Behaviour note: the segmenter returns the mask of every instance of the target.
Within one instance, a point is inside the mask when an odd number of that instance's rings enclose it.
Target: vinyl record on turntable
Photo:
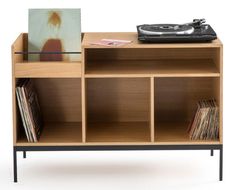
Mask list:
[[[185,25],[169,24],[157,24],[155,25],[144,25],[139,28],[140,31],[144,33],[142,34],[153,35],[179,35],[190,34],[194,32],[194,28],[193,27],[189,25]]]

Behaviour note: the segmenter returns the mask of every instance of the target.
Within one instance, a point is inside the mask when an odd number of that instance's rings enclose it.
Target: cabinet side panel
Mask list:
[[[12,82],[12,101],[13,117],[13,144],[15,145],[17,141],[17,137],[19,126],[19,118],[17,108],[16,96],[15,91],[16,84],[16,80],[13,75]]]
[[[219,118],[220,128],[219,133],[220,143],[223,143],[223,45],[219,46],[221,47],[215,48],[214,53],[213,59],[216,66],[220,73],[220,77],[215,81],[214,88],[214,95],[218,103],[220,114],[219,112],[220,116]]]
[[[17,108],[16,94],[15,91],[17,80],[15,77],[15,63],[24,61],[23,60],[23,55],[16,55],[15,52],[18,51],[23,51],[24,49],[24,34],[20,34],[13,44],[12,45],[11,49],[12,67],[12,102],[13,120],[13,144],[15,145],[17,141],[17,136],[18,136],[20,131],[19,130],[21,124],[19,118],[19,112]]]
[[[219,59],[220,65],[220,142],[223,143],[223,46],[221,46],[219,55],[220,57],[220,61]]]

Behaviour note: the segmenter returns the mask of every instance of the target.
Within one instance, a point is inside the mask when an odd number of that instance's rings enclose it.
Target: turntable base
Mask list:
[[[192,42],[208,42],[213,40],[217,38],[217,36],[215,32],[212,27],[208,24],[203,24],[207,21],[204,19],[194,19],[192,22],[183,24],[150,24],[138,25],[137,27],[138,35],[138,39],[143,42],[148,43],[166,43],[177,42],[175,43],[183,42],[187,43]]]

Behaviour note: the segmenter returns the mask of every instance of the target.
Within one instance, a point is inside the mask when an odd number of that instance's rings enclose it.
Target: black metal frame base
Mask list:
[[[102,145],[96,146],[92,145],[78,146],[14,146],[13,149],[13,155],[14,177],[14,182],[17,182],[17,152],[23,152],[23,158],[26,158],[26,152],[29,151],[99,151],[123,151],[128,150],[126,151],[137,150],[210,150],[211,152],[211,156],[213,156],[213,151],[215,150],[219,150],[220,154],[219,155],[219,180],[222,181],[223,179],[223,145],[221,144],[217,145],[211,144],[204,145],[206,144],[202,145]]]

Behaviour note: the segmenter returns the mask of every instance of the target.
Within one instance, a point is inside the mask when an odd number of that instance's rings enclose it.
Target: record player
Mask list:
[[[217,36],[215,32],[209,24],[203,24],[206,22],[205,19],[194,19],[193,22],[182,24],[146,24],[137,26],[138,36],[138,40],[142,42],[152,43],[156,43],[156,42],[160,43],[183,42],[208,42],[213,40],[217,38]]]

